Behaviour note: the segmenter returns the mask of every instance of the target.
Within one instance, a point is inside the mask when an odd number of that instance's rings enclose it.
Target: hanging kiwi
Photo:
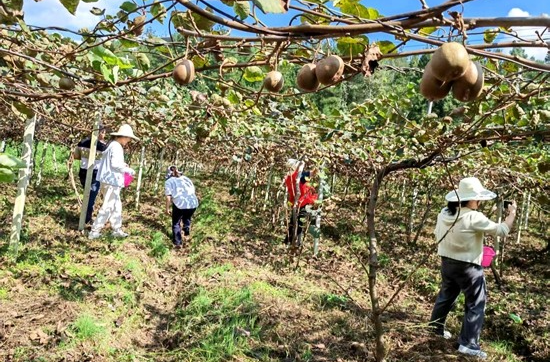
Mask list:
[[[430,101],[436,101],[444,98],[449,92],[451,90],[452,82],[443,82],[436,78],[434,74],[431,61],[426,65],[420,84],[420,92],[424,97]]]
[[[470,64],[465,74],[453,82],[452,89],[454,98],[460,101],[465,102],[469,102],[474,100],[479,97],[482,91],[484,83],[484,79],[483,70],[480,63],[476,62],[470,61]]]
[[[321,84],[326,85],[331,85],[340,80],[344,70],[344,62],[339,56],[335,55],[330,56],[325,58],[318,62],[315,68],[315,73],[318,80]]]
[[[195,70],[194,65],[192,61],[187,59],[183,59],[180,63],[178,63],[174,69],[173,73],[173,77],[176,83],[183,85],[191,83],[195,78]]]
[[[444,44],[435,51],[430,62],[432,63],[432,74],[438,79],[443,82],[448,82],[456,79],[462,76],[468,69],[470,62],[468,54],[465,48],[462,44],[454,42],[450,42]]]
[[[133,26],[131,30],[134,35],[136,36],[140,36],[143,32],[144,28],[144,24],[146,20],[146,16],[145,15],[141,15],[134,18],[133,22]]]
[[[283,74],[277,71],[272,71],[268,73],[264,79],[263,84],[264,88],[271,92],[279,92],[282,88],[284,84]]]
[[[303,66],[299,71],[297,75],[297,85],[300,90],[309,92],[313,92],[317,90],[319,86],[320,82],[317,78],[315,68],[316,70],[316,65],[312,63],[308,63]]]
[[[71,78],[65,77],[61,77],[59,81],[59,87],[62,89],[67,90],[71,90],[75,88],[75,83]]]

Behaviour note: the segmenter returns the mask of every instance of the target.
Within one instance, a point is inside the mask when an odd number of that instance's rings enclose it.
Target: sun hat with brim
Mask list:
[[[130,125],[126,124],[122,124],[119,128],[117,132],[114,132],[110,134],[113,136],[124,137],[128,137],[133,139],[135,140],[139,140],[139,138],[135,136],[133,131]]]
[[[469,177],[461,180],[458,188],[456,191],[452,191],[447,194],[445,198],[447,201],[452,202],[464,201],[477,200],[481,201],[494,199],[497,195],[483,187],[478,179],[474,177]]]

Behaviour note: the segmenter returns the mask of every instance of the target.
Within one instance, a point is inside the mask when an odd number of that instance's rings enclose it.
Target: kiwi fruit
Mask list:
[[[140,36],[143,32],[144,28],[144,24],[146,20],[146,16],[144,15],[139,15],[141,16],[137,16],[133,21],[133,25],[132,32],[135,36]]]
[[[483,88],[484,82],[483,70],[480,64],[481,63],[470,61],[470,65],[465,74],[453,82],[452,89],[454,98],[460,101],[465,102],[469,102],[474,100],[480,95]]]
[[[59,81],[59,87],[62,89],[67,90],[71,90],[75,88],[75,83],[71,78],[65,77],[61,77]]]
[[[435,51],[430,62],[432,63],[432,73],[437,79],[443,82],[448,82],[456,79],[462,76],[468,69],[470,62],[469,56],[465,48],[462,44],[454,42],[450,42],[444,44]]]
[[[331,85],[340,80],[344,70],[344,62],[338,55],[332,55],[318,62],[315,68],[315,73],[318,80],[321,84],[326,85]]]
[[[312,63],[308,63],[303,66],[299,71],[297,75],[297,85],[300,90],[309,92],[313,92],[317,90],[320,84],[317,78],[315,70],[316,69],[316,65]]]
[[[436,78],[434,74],[431,61],[429,62],[424,70],[424,72],[420,84],[420,92],[424,97],[430,101],[436,101],[444,98],[449,92],[452,86],[452,82],[443,82]]]
[[[272,71],[268,73],[264,79],[263,84],[264,88],[271,92],[279,92],[282,88],[284,84],[284,80],[282,75],[283,74],[277,71]]]
[[[183,59],[180,63],[178,63],[174,69],[173,73],[173,77],[176,83],[183,85],[188,84],[195,79],[195,70],[194,65],[192,61],[187,59]]]

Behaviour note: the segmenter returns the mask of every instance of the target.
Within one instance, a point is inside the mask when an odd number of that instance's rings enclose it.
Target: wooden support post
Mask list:
[[[531,193],[532,192],[528,191],[527,196],[527,201],[525,211],[525,215],[523,225],[524,230],[526,230],[528,229],[529,213],[530,203],[531,197]]]
[[[319,249],[320,240],[321,214],[323,197],[324,185],[324,181],[323,172],[319,172],[318,198],[319,205],[317,211],[315,222],[315,226],[317,234],[314,238],[313,247],[313,252],[314,256],[317,256]],[[324,165],[321,169],[322,170],[324,169]]]
[[[135,207],[137,211],[139,208],[140,195],[142,179],[145,157],[145,146],[142,146],[140,157],[140,161],[136,189],[136,203]]]
[[[263,209],[264,211],[267,207],[268,202],[270,193],[271,185],[273,177],[273,169],[274,165],[272,164],[269,171],[265,193],[264,200]]]
[[[524,228],[524,223],[525,208],[527,200],[526,194],[523,194],[522,201],[520,208],[519,207],[520,212],[516,219],[518,220],[517,229],[516,244],[519,244],[521,240],[521,235],[522,231]]]
[[[165,148],[163,147],[160,152],[159,162],[155,179],[154,192],[156,193],[158,189],[159,185],[160,179],[161,174],[164,168],[163,165],[164,167],[163,161],[164,163],[164,158]]]
[[[19,178],[17,188],[17,193],[14,204],[12,223],[10,236],[9,253],[15,258],[17,257],[20,244],[20,238],[26,195],[26,190],[29,184],[33,152],[33,141],[37,117],[35,116],[27,120],[24,135],[23,150],[21,159],[25,162],[26,166],[24,169],[19,170]]]
[[[4,153],[6,148],[6,143],[4,138],[0,143],[0,153]]]
[[[40,185],[42,178],[42,174],[44,166],[45,160],[45,158],[49,144],[47,141],[43,143],[43,146],[38,167],[38,169],[36,183],[37,186]]]
[[[494,238],[496,255],[495,259],[494,259],[497,264],[502,261],[503,246],[502,242],[504,242],[502,238],[498,236]],[[503,210],[503,201],[502,197],[498,196],[496,200],[496,208],[497,213],[496,217],[499,224],[502,222]]]
[[[85,227],[86,215],[90,196],[90,192],[96,155],[97,144],[99,132],[99,128],[101,120],[101,116],[98,116],[95,123],[92,131],[90,147],[88,158],[87,168],[83,194],[83,201],[81,207],[78,230],[82,231]]]
[[[407,234],[407,242],[410,243],[411,241],[411,237],[414,230],[414,221],[416,214],[416,206],[418,195],[418,187],[415,186],[413,190],[411,205],[411,208],[409,218]]]
[[[54,144],[52,147],[52,158],[54,170],[55,173],[58,173],[58,165],[56,155],[56,148]]]

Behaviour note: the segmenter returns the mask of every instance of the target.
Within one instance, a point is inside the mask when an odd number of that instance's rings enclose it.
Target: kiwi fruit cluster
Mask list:
[[[341,79],[344,71],[344,62],[338,55],[332,55],[320,60],[317,64],[309,63],[304,65],[297,74],[297,85],[300,90],[308,92],[313,92],[317,90],[320,84],[327,85],[332,85]]]
[[[483,71],[481,65],[477,62],[471,61],[467,52],[463,45],[455,42],[450,42],[444,44],[435,51],[431,59],[426,66],[420,84],[420,93],[427,99],[431,101],[435,101],[443,99],[451,90],[455,99],[464,102],[469,102],[474,100],[481,94],[484,82]]]

